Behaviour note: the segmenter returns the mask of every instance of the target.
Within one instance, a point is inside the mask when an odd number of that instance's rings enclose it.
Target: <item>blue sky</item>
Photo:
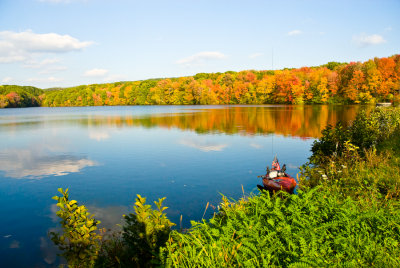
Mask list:
[[[0,0],[0,84],[34,85],[41,88],[74,86],[84,84],[138,80],[150,78],[188,76],[201,72],[220,72],[252,69],[259,70],[321,65],[330,61],[364,61],[374,57],[385,57],[400,53],[400,1],[367,1],[316,1],[312,0],[282,1],[189,0],[183,1],[87,0]]]

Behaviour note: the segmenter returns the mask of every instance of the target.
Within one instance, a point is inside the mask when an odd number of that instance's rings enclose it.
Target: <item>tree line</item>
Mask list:
[[[9,87],[22,88],[15,86],[0,86],[0,107],[49,106],[49,107],[68,106],[136,105],[171,105],[224,104],[331,104],[335,103],[346,104],[365,104],[383,101],[395,101],[399,100],[400,80],[400,54],[389,57],[371,59],[365,62],[352,62],[348,63],[330,62],[322,66],[295,68],[291,69],[258,71],[250,70],[237,72],[229,71],[222,73],[200,73],[193,76],[186,77],[159,79],[151,79],[139,81],[102,84],[83,85],[69,88],[44,91],[37,89],[29,95],[32,105],[22,101],[25,89],[10,91]]]

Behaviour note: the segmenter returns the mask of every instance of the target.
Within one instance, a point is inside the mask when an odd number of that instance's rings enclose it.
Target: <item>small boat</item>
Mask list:
[[[271,171],[267,165],[267,172],[265,176],[258,176],[262,178],[263,186],[257,185],[260,190],[267,190],[271,192],[271,193],[279,191],[284,191],[292,194],[297,184],[295,179],[286,173],[286,164],[281,168],[278,161],[276,155],[273,161]]]
[[[392,103],[390,102],[382,102],[380,103],[376,103],[376,107],[388,107],[392,106]]]

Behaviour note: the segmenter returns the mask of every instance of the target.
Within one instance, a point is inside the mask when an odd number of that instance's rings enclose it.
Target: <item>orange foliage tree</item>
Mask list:
[[[273,71],[249,71],[217,73],[201,73],[191,77],[153,79],[131,82],[122,82],[110,84],[82,86],[45,92],[40,99],[43,106],[73,106],[96,105],[141,105],[145,104],[166,105],[195,104],[264,104],[271,103],[294,104],[331,103],[372,103],[385,100],[392,100],[399,95],[400,85],[400,54],[385,58],[377,58],[364,62],[353,62],[346,64],[333,62],[317,67],[306,67]],[[9,106],[17,105],[19,96],[0,94],[3,105],[7,100]]]

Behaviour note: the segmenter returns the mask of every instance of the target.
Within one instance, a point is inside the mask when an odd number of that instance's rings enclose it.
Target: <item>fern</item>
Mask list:
[[[400,213],[395,202],[387,202],[384,207],[378,204],[379,200],[362,202],[349,198],[342,199],[338,194],[322,187],[318,187],[307,192],[299,191],[298,196],[269,196],[264,194],[250,197],[246,203],[241,204],[240,211],[235,210],[235,204],[230,204],[225,206],[222,214],[217,216],[222,220],[221,224],[217,224],[214,218],[212,226],[206,222],[196,225],[185,234],[174,231],[170,234],[175,243],[167,245],[169,265],[180,267],[222,267],[221,261],[227,267],[237,266],[254,267],[269,267],[273,266],[296,267],[315,267],[343,264],[347,266],[373,265],[377,263],[384,263],[386,256],[400,256],[400,250],[393,245],[400,245],[399,225],[400,219]],[[387,262],[400,265],[400,259],[392,258]]]

